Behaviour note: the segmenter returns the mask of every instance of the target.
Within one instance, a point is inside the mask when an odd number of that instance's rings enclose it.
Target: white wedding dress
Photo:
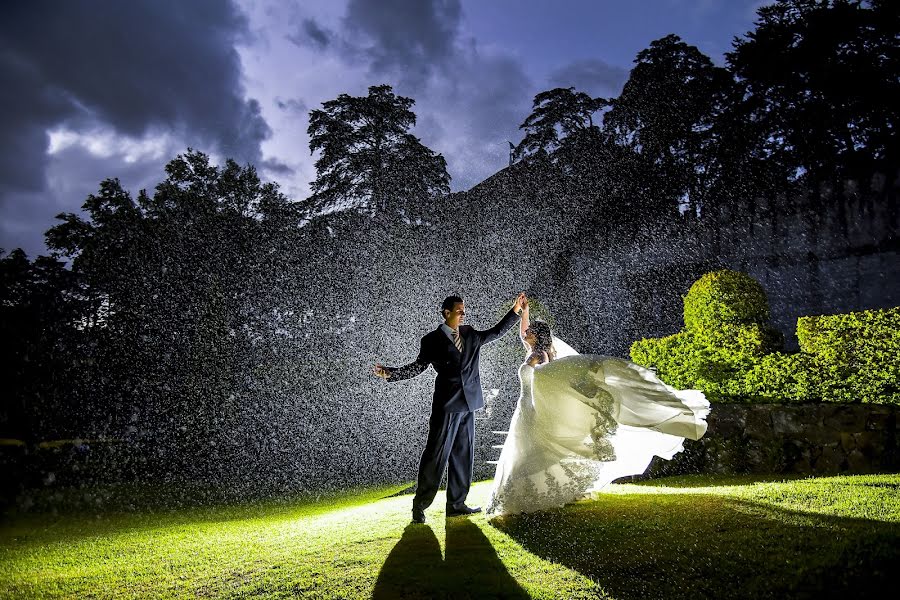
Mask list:
[[[651,370],[618,358],[596,355],[581,355],[558,338],[554,338],[558,359],[535,367],[524,364],[519,367],[521,391],[500,456],[486,512],[488,516],[541,510],[563,506],[605,486],[617,478],[644,473],[654,455],[669,459],[683,449],[684,438],[696,440],[705,435],[710,404],[699,390],[678,390],[661,382]]]

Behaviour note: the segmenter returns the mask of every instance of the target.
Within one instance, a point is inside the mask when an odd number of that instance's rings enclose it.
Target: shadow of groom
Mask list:
[[[411,524],[406,527],[401,538],[390,552],[379,574],[372,596],[377,600],[400,598],[483,598],[526,599],[530,597],[507,571],[490,542],[476,525],[466,518],[451,518],[446,521],[446,557],[442,558],[440,544],[430,526]]]

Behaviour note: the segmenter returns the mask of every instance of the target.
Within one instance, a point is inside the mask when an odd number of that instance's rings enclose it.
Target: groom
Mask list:
[[[399,381],[419,375],[431,364],[437,372],[427,440],[419,465],[417,490],[413,501],[412,518],[415,523],[425,523],[424,511],[434,500],[445,468],[449,465],[448,473],[446,513],[448,517],[481,512],[481,507],[469,507],[464,503],[471,484],[474,459],[474,412],[484,407],[480,378],[479,363],[481,346],[499,338],[514,325],[527,300],[523,292],[517,298],[513,307],[498,324],[488,330],[480,331],[462,324],[465,316],[464,300],[457,296],[449,296],[440,306],[444,321],[439,327],[422,338],[418,356],[414,362],[401,367],[386,367],[376,363],[374,374],[388,381]]]

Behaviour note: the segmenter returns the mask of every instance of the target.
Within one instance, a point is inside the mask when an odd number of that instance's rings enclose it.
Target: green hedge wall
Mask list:
[[[636,363],[653,368],[664,382],[682,389],[701,389],[711,401],[779,402],[794,401],[874,402],[900,404],[900,369],[897,358],[900,354],[900,307],[820,317],[800,317],[797,330],[801,351],[797,353],[782,353],[783,336],[768,324],[769,304],[762,286],[744,273],[724,270],[706,274],[693,284],[684,300],[685,329],[673,335],[636,341],[631,347],[631,358]]]
[[[810,356],[813,368],[810,377],[813,386],[822,398],[842,402],[862,402],[900,404],[900,307],[825,316],[811,316],[798,318],[797,333],[801,351]]]

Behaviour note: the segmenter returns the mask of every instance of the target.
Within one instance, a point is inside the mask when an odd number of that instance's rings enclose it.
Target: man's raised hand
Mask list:
[[[391,374],[381,365],[376,363],[373,368],[373,373],[377,376],[381,378],[387,380]]]

